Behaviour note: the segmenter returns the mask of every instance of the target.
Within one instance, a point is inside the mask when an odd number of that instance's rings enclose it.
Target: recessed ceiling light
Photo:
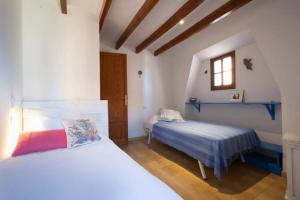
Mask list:
[[[232,11],[230,11],[226,13],[213,21],[212,24],[213,24],[223,19],[232,13]]]
[[[184,20],[183,19],[179,21],[179,24],[182,25],[184,24]]]

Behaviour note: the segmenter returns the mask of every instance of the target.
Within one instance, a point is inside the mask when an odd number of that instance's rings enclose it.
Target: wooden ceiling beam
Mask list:
[[[101,31],[106,17],[110,8],[112,1],[113,0],[104,0],[104,1],[103,5],[100,19],[99,26],[100,31]]]
[[[160,37],[164,34],[174,26],[181,20],[189,14],[196,8],[205,1],[203,0],[188,0],[185,4],[176,11],[170,18],[155,31],[146,39],[136,47],[136,53],[138,53],[142,51]]]
[[[154,6],[158,3],[159,0],[146,0],[142,6],[131,21],[127,27],[118,40],[116,44],[116,49],[119,49],[124,43],[132,33],[143,20],[150,12]]]
[[[252,1],[253,0],[231,0],[226,3],[208,15],[198,22],[165,44],[159,48],[154,52],[155,57],[156,56],[162,53],[176,45],[192,36],[193,35],[204,29],[211,24],[212,24],[228,15],[239,8]]]
[[[67,0],[60,0],[61,10],[61,11],[63,14],[67,14]]]

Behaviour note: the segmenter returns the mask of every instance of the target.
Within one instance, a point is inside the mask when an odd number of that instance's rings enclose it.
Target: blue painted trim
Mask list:
[[[256,149],[256,151],[249,153],[245,155],[246,161],[249,164],[265,170],[274,173],[278,175],[281,175],[282,167],[282,146],[275,144],[261,142],[260,146]]]
[[[186,102],[186,104],[191,105],[196,108],[199,113],[201,110],[201,104],[205,105],[205,104],[209,105],[210,104],[222,104],[228,105],[228,104],[232,105],[236,104],[237,105],[264,105],[270,116],[272,120],[275,120],[276,118],[276,109],[280,104],[281,106],[281,102],[269,101],[271,102],[199,102],[199,101],[194,103],[188,102]]]
[[[272,158],[259,153],[254,152],[246,155],[245,154],[246,163],[253,166],[264,170],[278,175],[280,176],[282,171],[282,167],[279,165],[278,164],[283,160],[278,160],[278,158],[275,159],[278,161],[274,162]]]
[[[282,153],[282,147],[281,145],[264,142],[261,142],[260,147],[261,148],[271,151],[279,153]]]
[[[276,107],[275,104],[265,104],[265,106],[268,111],[270,115],[272,120],[275,120],[276,111]]]

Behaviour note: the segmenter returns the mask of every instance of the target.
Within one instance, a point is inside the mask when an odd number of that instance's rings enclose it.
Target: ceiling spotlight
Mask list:
[[[232,11],[230,11],[226,13],[221,16],[213,21],[212,24],[213,24],[223,19],[232,13]]]
[[[184,20],[183,19],[179,21],[179,24],[182,25],[184,24]]]

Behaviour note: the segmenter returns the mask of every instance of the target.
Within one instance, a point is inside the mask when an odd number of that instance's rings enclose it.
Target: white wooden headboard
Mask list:
[[[63,127],[61,121],[63,120],[84,118],[93,120],[96,124],[97,128],[101,134],[108,136],[108,105],[107,101],[97,100],[99,101],[24,101],[22,107],[22,127],[23,131],[34,131],[56,129],[62,129]]]

